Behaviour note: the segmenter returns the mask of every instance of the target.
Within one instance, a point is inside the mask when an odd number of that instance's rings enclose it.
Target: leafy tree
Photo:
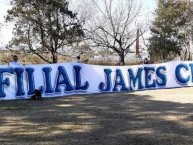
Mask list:
[[[59,50],[64,47],[70,46],[73,43],[79,40],[79,38],[85,36],[81,28],[82,27],[79,20],[77,18],[77,13],[72,12],[69,8],[69,4],[67,0],[12,0],[11,3],[13,6],[11,10],[8,10],[8,14],[6,18],[7,21],[10,22],[14,21],[15,23],[14,33],[14,37],[12,41],[11,40],[11,45],[18,45],[22,44],[28,46],[31,51],[37,55],[46,62],[51,63],[56,63],[57,61]],[[48,52],[51,54],[51,58],[47,58],[42,55],[44,52]]]
[[[176,2],[173,0],[168,0],[167,2],[164,0],[159,0],[158,7],[155,12],[155,19],[152,24],[151,31],[152,36],[149,40],[150,45],[149,47],[149,51],[151,55],[151,57],[154,57],[160,59],[164,61],[171,58],[177,56],[175,55],[180,55],[182,48],[187,46],[189,40],[187,38],[185,32],[186,28],[188,25],[189,21],[187,18],[188,13],[187,9],[188,5],[186,2]]]

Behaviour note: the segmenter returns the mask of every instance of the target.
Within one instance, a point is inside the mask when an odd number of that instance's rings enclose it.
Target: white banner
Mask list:
[[[29,98],[33,94],[35,89],[41,90],[43,97],[49,97],[64,96],[74,94],[86,94],[108,92],[129,92],[139,90],[171,88],[189,86],[193,86],[193,62],[174,61],[166,63],[158,64],[152,64],[129,66],[105,66],[93,65],[78,63],[63,63],[51,64],[31,65],[27,65],[13,68],[4,65],[0,65],[0,100],[6,100],[24,98]]]

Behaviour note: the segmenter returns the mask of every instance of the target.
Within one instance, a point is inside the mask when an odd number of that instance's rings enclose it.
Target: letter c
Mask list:
[[[180,72],[181,69],[183,69],[187,72],[189,69],[189,67],[185,64],[180,64],[176,67],[175,74],[176,78],[179,83],[183,84],[187,84],[190,80],[190,75],[188,75],[185,79]]]

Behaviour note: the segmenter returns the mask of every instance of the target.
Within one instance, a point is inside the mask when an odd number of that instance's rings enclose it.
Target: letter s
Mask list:
[[[165,66],[161,66],[157,68],[156,73],[156,74],[158,78],[156,81],[156,84],[159,86],[165,86],[167,83],[166,69],[166,67]]]

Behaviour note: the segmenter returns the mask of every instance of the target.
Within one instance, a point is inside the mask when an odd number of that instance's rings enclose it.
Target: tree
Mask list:
[[[187,19],[187,15],[188,13],[187,8],[188,6],[186,2],[174,2],[174,0],[168,0],[167,2],[164,0],[159,0],[158,7],[155,12],[156,17],[152,24],[151,28],[150,30],[152,35],[149,40],[150,45],[149,47],[149,51],[151,55],[151,57],[159,58],[163,61],[174,58],[176,55],[180,55],[182,48],[184,48],[187,46],[188,42],[189,41],[185,35],[185,30],[188,25],[189,20]]]
[[[8,10],[8,14],[6,18],[8,22],[15,21],[14,37],[10,45],[16,45],[23,44],[28,46],[31,51],[37,55],[46,62],[51,63],[56,63],[57,61],[59,50],[64,47],[70,46],[74,42],[78,41],[79,38],[84,36],[84,32],[82,30],[80,21],[77,18],[77,13],[72,12],[69,8],[69,3],[65,0],[12,0],[11,3],[13,6],[11,10]],[[47,57],[47,58],[42,55],[44,52],[48,52],[51,54],[51,58]]]
[[[139,35],[142,35],[145,31],[142,26],[144,26],[144,19],[142,22],[138,21],[141,12],[142,4],[141,2],[134,0],[123,0],[119,1],[111,0],[92,0],[93,4],[95,5],[96,11],[95,15],[87,25],[85,33],[89,40],[93,41],[96,47],[113,50],[115,52],[116,52],[119,57],[120,61],[124,66],[125,62],[125,57],[129,52],[131,48],[131,46],[135,43],[136,39],[136,35],[137,27],[140,28],[142,33]]]

